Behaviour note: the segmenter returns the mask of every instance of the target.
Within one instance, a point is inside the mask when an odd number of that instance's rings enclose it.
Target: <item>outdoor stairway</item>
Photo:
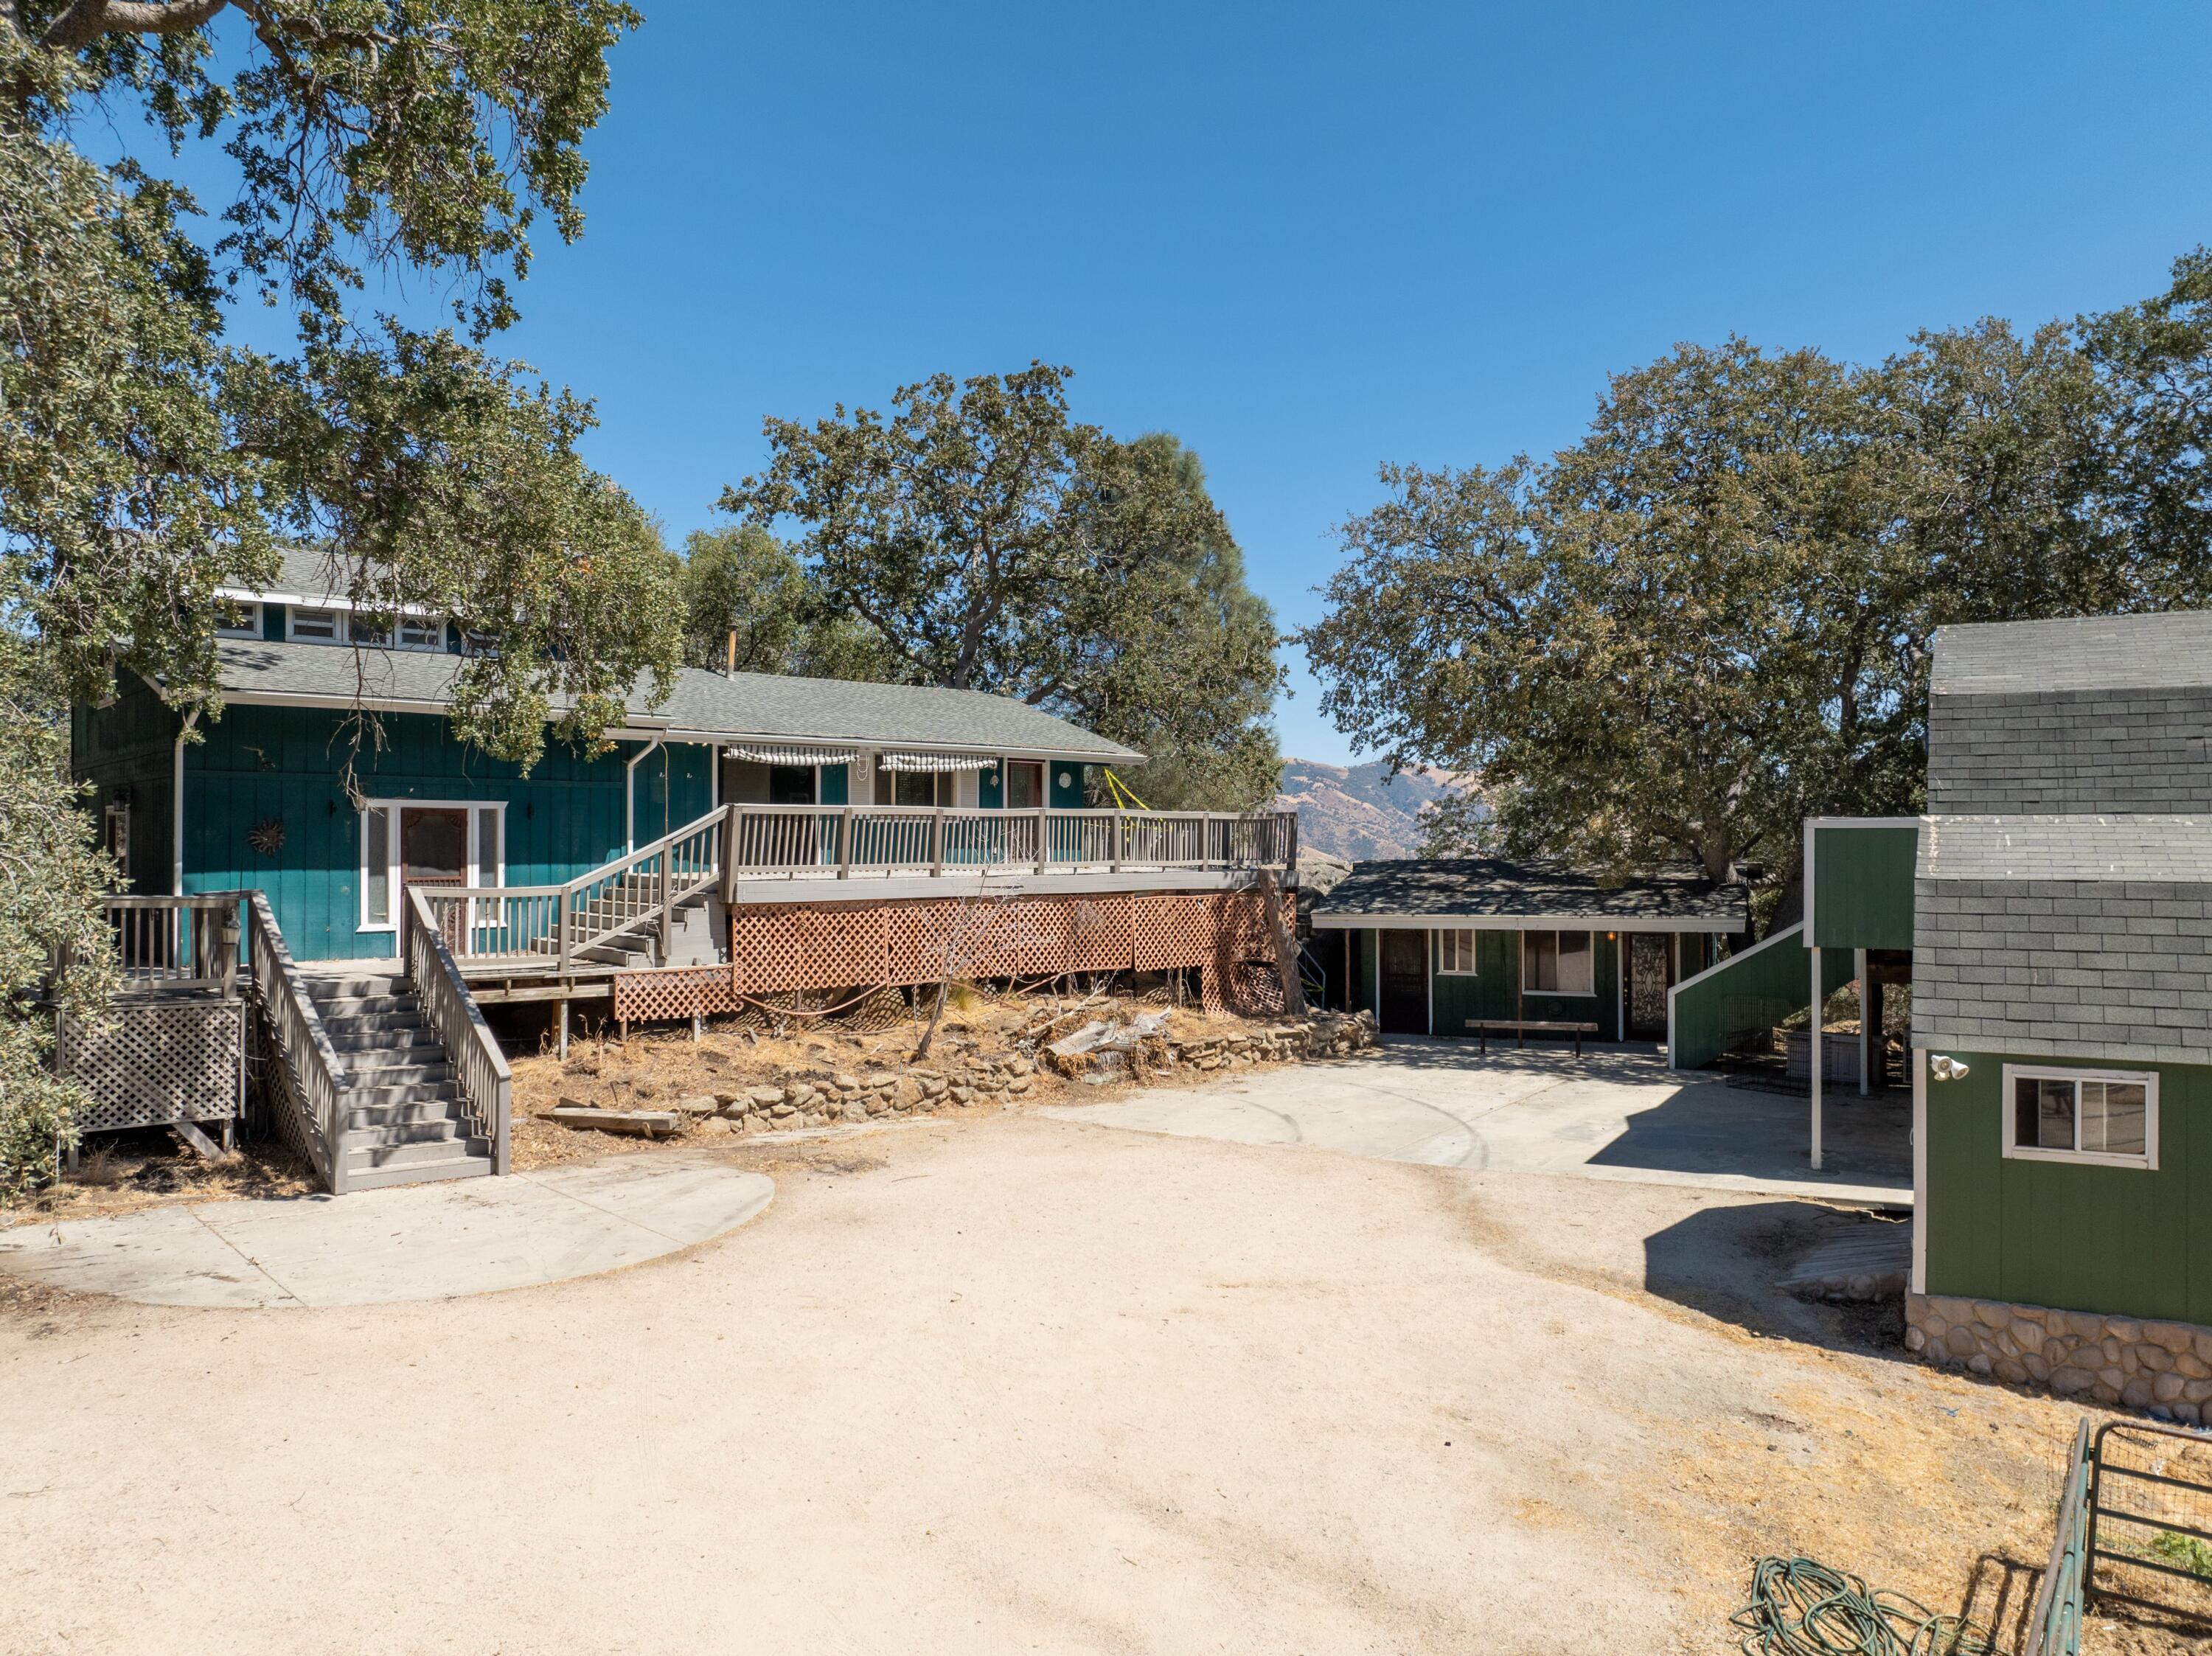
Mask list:
[[[355,971],[301,976],[325,1030],[344,1067],[343,1156],[349,1189],[362,1189],[489,1174],[494,1166],[490,1141],[471,1134],[456,1077],[435,1031],[426,1023],[414,987],[403,974]]]
[[[574,950],[576,958],[625,969],[686,963],[685,933],[708,918],[711,893],[699,890],[676,902],[672,927],[675,936],[670,961],[657,961],[660,902],[658,881],[651,877],[635,879],[626,875],[607,883],[571,914],[572,936],[599,937],[598,941]],[[551,955],[559,953],[558,937],[539,937],[530,944],[533,952]],[[713,961],[711,949],[703,960]]]

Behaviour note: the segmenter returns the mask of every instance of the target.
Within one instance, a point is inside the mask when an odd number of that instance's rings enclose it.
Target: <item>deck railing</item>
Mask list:
[[[214,992],[230,996],[237,988],[240,893],[227,892],[179,896],[112,895],[100,899],[122,972],[121,993]]]
[[[435,1031],[458,1078],[464,1107],[492,1148],[494,1174],[508,1173],[513,1072],[463,979],[423,889],[417,887],[408,892],[412,925],[409,927],[406,970],[428,1022]]]
[[[265,893],[257,889],[248,895],[246,908],[249,955],[252,964],[255,991],[275,1040],[279,1075],[275,1077],[294,1114],[299,1143],[333,1195],[345,1192],[343,1066],[284,942]]]
[[[665,961],[678,908],[718,885],[728,901],[740,883],[789,881],[793,899],[807,897],[806,883],[950,877],[1013,869],[1042,874],[1224,872],[1291,868],[1297,856],[1294,812],[1252,814],[730,804],[718,808],[676,832],[563,884],[496,888],[418,887],[428,919],[459,964],[470,971],[567,972],[607,957],[611,944],[653,937]]]

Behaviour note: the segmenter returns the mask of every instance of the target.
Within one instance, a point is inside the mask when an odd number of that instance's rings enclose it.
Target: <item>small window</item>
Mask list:
[[[1589,931],[1547,931],[1523,932],[1523,985],[1526,992],[1589,996],[1594,993],[1592,936]]]
[[[129,858],[131,806],[125,803],[111,803],[105,809],[103,828],[103,846],[107,854],[118,864],[127,864]]]
[[[2009,1157],[2069,1161],[2154,1169],[2156,1165],[2158,1083],[2157,1073],[2033,1069],[2008,1065],[2003,1071],[2007,1100],[2004,1154]]]
[[[288,612],[289,637],[296,641],[337,642],[340,636],[340,619],[338,611],[329,610],[305,609],[295,607]]]
[[[810,805],[816,803],[816,770],[811,767],[772,765],[768,767],[767,793],[769,804],[778,805]]]
[[[476,884],[481,887],[496,887],[503,883],[502,810],[495,807],[481,807],[477,810]]]
[[[1474,974],[1477,972],[1475,949],[1476,931],[1471,928],[1449,928],[1439,931],[1440,948],[1440,973],[1443,974]]]
[[[356,613],[348,618],[348,635],[350,642],[360,647],[388,647],[391,636],[389,628]]]
[[[421,618],[402,619],[398,627],[398,643],[400,647],[413,650],[442,651],[445,647],[445,628],[441,622]]]
[[[239,638],[258,638],[261,634],[261,607],[256,603],[226,599],[218,601],[216,609],[216,632],[219,636]]]

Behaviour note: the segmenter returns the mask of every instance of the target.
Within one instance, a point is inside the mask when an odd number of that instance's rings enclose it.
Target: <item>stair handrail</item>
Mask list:
[[[727,804],[714,808],[678,828],[563,883],[560,907],[557,958],[565,974],[575,953],[640,925],[649,913],[656,916],[664,954],[668,946],[675,907],[690,896],[721,883],[723,873],[724,826],[733,809]],[[659,860],[663,869],[653,903],[595,930],[578,930],[574,920],[574,900],[579,894],[642,873],[647,865]],[[704,836],[701,864],[680,887],[666,869],[675,847]]]
[[[426,895],[417,887],[407,891],[411,911],[405,968],[428,1022],[434,1029],[458,1078],[464,1110],[476,1118],[492,1145],[494,1174],[509,1173],[513,1082],[511,1068],[468,987],[440,930]]]
[[[699,833],[703,828],[726,821],[733,807],[726,804],[714,808],[687,824],[563,883],[562,891],[571,894],[592,885],[614,878],[629,870],[631,865],[653,859],[665,849]],[[719,873],[722,847],[718,840],[714,847],[714,865]]]
[[[283,937],[266,894],[256,889],[248,893],[246,908],[255,992],[276,1042],[278,1059],[291,1084],[284,1090],[301,1118],[311,1159],[333,1196],[346,1193],[347,1181],[343,1143],[344,1083],[346,1070]]]

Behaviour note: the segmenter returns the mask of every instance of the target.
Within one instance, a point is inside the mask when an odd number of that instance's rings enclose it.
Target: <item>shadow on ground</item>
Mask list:
[[[1704,1208],[1650,1235],[1644,1242],[1644,1288],[1653,1295],[1765,1338],[1785,1338],[1839,1350],[1905,1362],[1903,1305],[1896,1297],[1862,1305],[1803,1301],[1779,1290],[1775,1284],[1813,1249],[1855,1228],[1883,1222],[1866,1214],[1838,1210],[1813,1201],[1773,1200]]]

